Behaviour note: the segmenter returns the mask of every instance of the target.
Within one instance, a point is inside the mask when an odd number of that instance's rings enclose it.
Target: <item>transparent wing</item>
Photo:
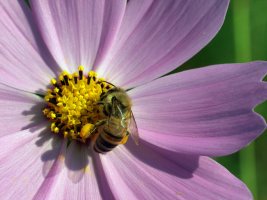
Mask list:
[[[137,125],[133,114],[131,110],[126,111],[128,112],[124,112],[120,109],[122,108],[117,104],[116,100],[113,105],[113,108],[116,107],[118,112],[119,117],[121,121],[121,126],[126,129],[124,132],[126,135],[125,136],[129,135],[130,134],[137,146],[139,143],[139,135]]]
[[[137,146],[139,143],[139,134],[136,122],[133,114],[132,111],[131,112],[130,116],[127,130],[135,142]]]
[[[108,120],[108,124],[110,124],[109,129],[113,129],[112,130],[114,134],[116,133],[119,136],[127,137],[127,121],[125,117],[125,114],[121,108],[118,102],[116,101],[114,101],[112,105],[112,111],[113,111],[111,115]]]

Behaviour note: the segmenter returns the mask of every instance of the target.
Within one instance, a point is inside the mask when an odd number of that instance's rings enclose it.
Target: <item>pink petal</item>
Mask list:
[[[64,0],[50,1],[36,0],[31,2],[32,8],[36,18],[43,37],[48,47],[55,59],[63,69],[71,71],[77,70],[78,65],[84,65],[88,70],[92,69],[94,63],[97,56],[98,62],[100,62],[102,57],[107,53],[119,26],[125,9],[126,4],[126,0],[67,0],[69,1]]]
[[[43,128],[47,123],[34,127],[34,131],[28,129],[9,135],[0,138],[0,195],[0,199],[53,199],[57,196],[57,199],[101,199],[100,188],[97,178],[97,174],[91,153],[88,154],[88,148],[74,142],[67,148],[66,141],[62,143],[63,140],[51,134],[49,130]]]
[[[30,128],[34,126],[40,122],[44,120],[42,110],[44,106],[42,99],[36,95],[29,93],[20,91],[0,84],[0,137],[9,134],[28,128]]]
[[[165,74],[176,68],[189,59],[201,49],[213,38],[220,28],[224,20],[229,1],[227,0],[216,0],[212,1],[202,0],[197,1],[193,0],[160,1],[154,0],[141,1],[131,0],[127,5],[125,16],[118,36],[111,53],[105,61],[98,69],[99,74],[103,76],[116,85],[122,86],[126,88],[130,88],[148,82]]]
[[[252,199],[251,194],[243,183],[236,178],[224,168],[214,161],[206,157],[189,156],[171,152],[159,150],[158,147],[152,146],[148,147],[146,143],[141,143],[138,147],[132,142],[128,142],[126,147],[122,145],[105,155],[101,155],[101,160],[103,164],[104,171],[112,191],[116,199],[125,199],[129,200],[134,199],[184,199],[199,199],[212,200],[216,199],[227,200],[235,200]]]
[[[91,199],[93,200],[98,199],[102,199],[99,188],[96,171],[94,167],[92,156],[89,152],[87,146],[79,144],[73,141],[67,149],[65,142],[61,157],[57,159],[58,164],[64,162],[64,165],[56,164],[56,167],[49,172],[54,174],[47,177],[40,188],[36,194],[34,199],[54,199],[56,196],[58,200],[77,199],[81,200],[83,199],[87,200]]]
[[[1,75],[0,79],[0,83],[4,83],[14,87],[32,92],[35,92],[46,87],[50,80],[54,75],[57,70],[56,66],[45,47],[40,37],[38,37],[38,33],[34,25],[32,13],[30,11],[23,1],[15,0],[11,1],[1,1],[0,6],[0,72]]]
[[[42,169],[44,165],[44,161],[42,159],[43,154],[51,149],[51,140],[45,140],[40,143],[42,139],[47,133],[45,128],[43,124],[35,127],[35,131],[26,130],[2,137],[0,139],[0,199],[32,199],[34,195],[38,189],[41,185],[45,178]]]
[[[262,133],[266,127],[266,125],[262,117],[252,111],[255,106],[267,98],[267,85],[261,81],[267,71],[267,62],[255,62],[243,64],[230,64],[220,65],[196,69],[175,74],[158,79],[150,83],[132,90],[129,93],[133,100],[133,110],[140,132],[140,137],[149,142],[166,149],[173,151],[192,154],[217,156],[232,153],[242,148]]]

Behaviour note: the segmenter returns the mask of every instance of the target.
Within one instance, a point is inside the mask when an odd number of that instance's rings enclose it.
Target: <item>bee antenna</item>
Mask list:
[[[107,81],[102,81],[100,82],[105,82],[111,85],[116,88],[117,88],[115,85]]]

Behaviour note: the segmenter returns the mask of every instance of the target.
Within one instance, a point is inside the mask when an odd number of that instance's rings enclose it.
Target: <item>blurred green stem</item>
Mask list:
[[[234,30],[235,52],[235,57],[237,62],[245,62],[250,61],[252,57],[251,54],[251,48],[250,25],[250,6],[251,0],[235,0],[230,2],[233,4],[233,22]],[[252,192],[256,200],[257,198],[257,178],[256,169],[255,148],[254,143],[251,143],[248,147],[239,152],[240,158],[240,174],[241,178],[248,186]]]

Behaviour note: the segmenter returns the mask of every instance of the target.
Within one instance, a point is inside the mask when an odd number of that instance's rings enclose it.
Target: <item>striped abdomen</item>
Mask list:
[[[94,150],[99,153],[105,153],[110,151],[118,145],[120,144],[124,137],[125,136],[117,136],[111,133],[106,129],[104,128],[97,138],[95,143],[94,146]]]

